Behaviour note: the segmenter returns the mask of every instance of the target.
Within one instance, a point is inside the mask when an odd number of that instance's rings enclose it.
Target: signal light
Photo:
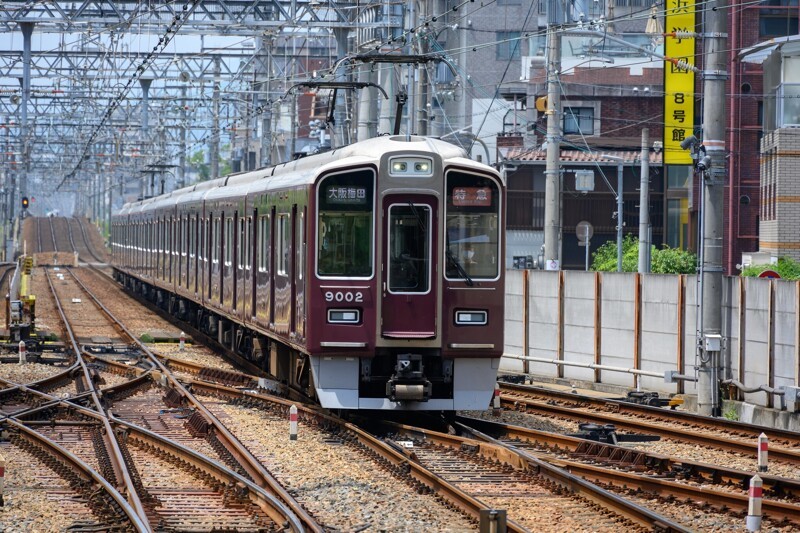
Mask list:
[[[23,209],[27,209],[29,206],[29,201],[28,197],[22,197],[22,207]]]

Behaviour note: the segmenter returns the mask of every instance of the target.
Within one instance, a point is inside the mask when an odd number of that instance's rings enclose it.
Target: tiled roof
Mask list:
[[[593,151],[569,150],[562,149],[560,153],[560,159],[561,163],[589,163],[600,162],[614,164],[618,160],[602,157],[606,155],[622,158],[624,163],[633,164],[640,161],[641,150],[597,150]],[[541,149],[527,150],[523,148],[510,149],[506,156],[507,160],[523,162],[527,161],[532,162],[546,162],[546,150]],[[662,164],[662,152],[649,151],[650,159],[650,164]]]

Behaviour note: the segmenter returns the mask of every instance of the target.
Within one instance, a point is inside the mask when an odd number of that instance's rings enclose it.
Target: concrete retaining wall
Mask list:
[[[555,272],[509,270],[507,280],[506,354],[585,364],[596,364],[659,373],[674,370],[690,375],[694,374],[697,323],[696,276],[623,273]],[[723,328],[722,379],[735,379],[749,387],[797,385],[800,381],[800,282],[736,277],[723,280]],[[642,388],[663,393],[694,393],[694,382],[667,384],[661,377],[639,376],[628,373],[505,358],[500,365],[503,370],[614,386],[635,387],[638,379]],[[764,392],[746,394],[734,392],[734,397],[761,406],[781,405]]]

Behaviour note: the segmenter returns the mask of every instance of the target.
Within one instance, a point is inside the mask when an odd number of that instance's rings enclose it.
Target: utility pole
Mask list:
[[[560,197],[561,193],[560,158],[561,120],[562,116],[559,83],[561,56],[561,38],[556,23],[558,19],[558,13],[548,13],[549,22],[547,32],[547,45],[548,49],[547,62],[547,127],[545,140],[547,144],[545,177],[546,179],[545,196],[544,239],[544,266],[546,270],[560,270],[561,242],[561,220]]]
[[[702,333],[698,374],[698,412],[702,415],[720,416],[721,412],[719,397],[720,366],[722,345],[723,217],[724,202],[723,197],[725,180],[727,176],[725,134],[725,88],[727,77],[726,53],[727,49],[727,2],[723,0],[712,0],[703,4],[706,19],[703,29],[705,37],[703,73],[703,145],[710,160],[709,168],[698,167],[699,173],[703,178],[701,185],[704,189],[702,210],[703,224],[703,262],[701,269],[703,291],[702,298]]]
[[[176,188],[179,189],[185,187],[186,148],[187,128],[187,109],[186,100],[187,88],[184,84],[181,88],[181,110],[180,114],[181,118],[180,134],[179,160],[177,172],[177,181]]]
[[[638,262],[638,273],[646,273],[650,271],[650,251],[651,245],[649,237],[649,128],[643,128],[641,136],[641,157],[640,195],[639,218],[639,239]]]

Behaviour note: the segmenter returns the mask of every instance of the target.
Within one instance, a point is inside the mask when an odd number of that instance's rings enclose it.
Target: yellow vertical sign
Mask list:
[[[664,156],[664,164],[692,164],[691,152],[681,149],[680,142],[693,134],[694,119],[695,73],[670,61],[664,61],[664,68]],[[695,0],[665,0],[665,30],[667,34],[675,32],[695,32]],[[677,37],[666,36],[665,41],[665,57],[679,61],[683,61],[690,65],[695,66],[695,38]]]

